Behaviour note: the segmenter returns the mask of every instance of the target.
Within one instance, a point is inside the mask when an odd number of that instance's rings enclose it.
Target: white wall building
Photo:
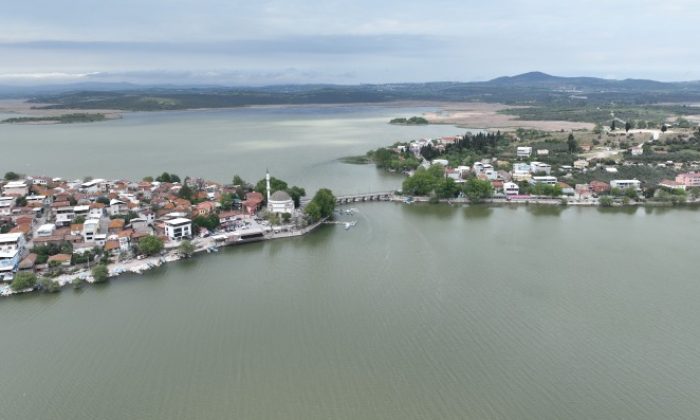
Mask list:
[[[35,235],[37,237],[49,237],[53,235],[55,231],[56,227],[54,224],[43,224],[36,230]]]
[[[0,197],[0,216],[10,216],[15,205],[15,197],[6,197],[2,196],[4,197]]]
[[[540,184],[552,185],[556,185],[558,181],[556,177],[552,176],[533,176],[529,181],[531,185]]]
[[[637,191],[641,191],[641,181],[634,179],[632,180],[610,180],[610,188],[617,188],[622,190],[631,188]]]
[[[270,196],[267,204],[267,208],[269,212],[280,214],[283,213],[287,213],[292,214],[294,211],[294,203],[292,199],[287,192],[283,191],[277,191]]]
[[[543,174],[550,175],[551,171],[551,165],[545,163],[539,162],[531,162],[530,165],[530,169],[533,174]]]
[[[74,206],[66,206],[64,207],[60,207],[56,209],[55,214],[55,221],[57,225],[62,226],[66,226],[72,223],[75,218]]]
[[[503,185],[503,189],[504,193],[508,196],[513,195],[518,195],[519,193],[519,188],[518,184],[511,182],[505,182]]]
[[[11,181],[6,184],[2,187],[2,191],[3,195],[24,196],[28,195],[29,191],[29,187],[26,181],[22,180],[20,181]]]
[[[165,233],[167,237],[171,240],[177,240],[185,238],[190,238],[192,235],[192,231],[191,220],[186,218],[176,218],[165,222]]]
[[[517,157],[522,158],[528,158],[531,156],[532,152],[532,147],[520,146],[521,147],[517,147],[516,151]]]
[[[82,236],[86,242],[91,242],[95,240],[95,236],[100,233],[100,219],[87,219],[83,224]]]

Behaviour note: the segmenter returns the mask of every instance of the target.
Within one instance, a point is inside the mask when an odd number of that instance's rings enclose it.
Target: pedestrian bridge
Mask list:
[[[390,201],[393,195],[393,191],[382,191],[380,192],[369,192],[363,193],[345,194],[336,196],[336,204],[339,205],[355,203],[359,202],[378,201]],[[306,204],[312,200],[308,199],[301,199],[302,204]]]
[[[389,201],[393,195],[393,191],[385,191],[381,192],[374,192],[354,194],[342,195],[336,196],[336,204],[340,205],[358,202],[375,201]]]

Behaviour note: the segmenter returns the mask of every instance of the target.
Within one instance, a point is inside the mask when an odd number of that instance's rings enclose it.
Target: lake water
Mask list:
[[[0,170],[68,178],[94,177],[138,179],[148,175],[155,176],[165,171],[230,183],[235,173],[252,182],[263,178],[267,167],[274,176],[313,191],[325,185],[343,193],[363,192],[390,189],[400,185],[400,178],[372,170],[364,166],[338,164],[338,159],[344,156],[365,154],[370,149],[416,138],[460,134],[466,131],[452,126],[397,126],[386,123],[392,118],[403,115],[418,115],[429,109],[391,106],[302,106],[298,107],[269,107],[148,113],[126,113],[123,119],[97,123],[53,125],[0,125],[0,147],[10,152],[0,154]]]
[[[0,419],[554,419],[695,419],[700,411],[700,284],[694,262],[700,211],[692,209],[630,209],[623,211],[532,206],[487,208],[369,203],[356,206],[356,227],[327,226],[307,237],[241,246],[165,266],[142,276],[123,277],[105,286],[0,300]],[[376,183],[386,182],[370,167],[344,165],[335,161],[324,174],[349,168]],[[313,179],[310,168],[288,164],[288,178]],[[305,162],[333,162],[332,153],[319,144],[320,156],[310,155]],[[204,165],[200,169],[214,177],[231,171]],[[377,137],[398,135],[379,123]],[[74,160],[75,174],[91,170]],[[231,168],[252,164],[232,157]],[[393,114],[380,108],[357,113]],[[69,129],[108,130],[88,125]],[[127,119],[109,124],[139,125]],[[324,117],[317,116],[313,126],[322,126]],[[213,117],[203,117],[202,132]],[[283,163],[274,148],[268,154]],[[342,178],[331,187],[347,185]]]

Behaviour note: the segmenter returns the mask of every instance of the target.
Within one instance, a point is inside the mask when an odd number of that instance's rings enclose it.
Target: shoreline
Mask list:
[[[595,200],[587,201],[572,201],[566,200],[566,205],[561,198],[534,197],[513,199],[501,198],[495,198],[485,199],[476,203],[471,203],[467,198],[441,199],[437,203],[431,202],[429,197],[423,196],[414,196],[410,202],[406,201],[407,196],[399,195],[392,195],[389,200],[348,202],[344,205],[367,203],[389,203],[407,205],[441,205],[465,207],[469,206],[502,207],[540,206],[565,208],[569,207],[592,208],[615,210],[644,207],[657,208],[696,207],[700,204],[700,199],[690,202],[675,205],[668,202],[655,202],[637,201],[626,204],[616,203],[609,207],[603,206]],[[130,260],[108,264],[109,279],[114,279],[125,274],[140,275],[167,264],[192,258],[202,254],[219,252],[219,247],[230,247],[260,242],[301,237],[312,233],[324,224],[345,224],[345,222],[331,221],[324,219],[302,229],[283,232],[271,232],[258,239],[233,241],[220,243],[214,243],[212,237],[191,239],[196,250],[189,256],[183,256],[177,252],[177,246],[170,246],[165,254],[145,258],[141,260]],[[89,285],[95,284],[90,270],[82,269],[73,273],[60,275],[56,277],[48,277],[57,282],[60,290],[70,287],[74,279],[79,278]],[[37,287],[33,289],[0,293],[0,297],[8,297],[27,294],[43,294]]]
[[[150,256],[140,260],[134,259],[107,264],[108,274],[109,279],[116,278],[124,274],[140,275],[166,264],[191,258],[201,254],[219,252],[219,247],[230,247],[259,242],[300,237],[304,236],[312,232],[328,221],[324,219],[302,229],[283,232],[271,232],[258,239],[216,242],[213,237],[203,238],[195,238],[191,241],[196,250],[189,256],[183,256],[178,252],[177,247],[170,243],[170,248],[166,248],[160,255]],[[90,269],[84,269],[68,274],[64,274],[54,277],[47,277],[58,283],[59,291],[71,286],[74,279],[81,279],[91,286],[95,284]],[[13,291],[8,287],[8,291],[0,293],[0,297],[7,297],[32,293],[41,295],[42,291],[35,287],[27,290]],[[41,278],[46,276],[36,276]]]

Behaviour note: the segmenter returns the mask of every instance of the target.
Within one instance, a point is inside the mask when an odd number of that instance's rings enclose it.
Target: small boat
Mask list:
[[[406,197],[403,202],[405,203],[403,204],[412,204],[413,202],[413,197]]]
[[[346,222],[345,225],[345,229],[348,230],[352,227],[354,227],[357,223],[357,221],[353,221],[351,222]]]

